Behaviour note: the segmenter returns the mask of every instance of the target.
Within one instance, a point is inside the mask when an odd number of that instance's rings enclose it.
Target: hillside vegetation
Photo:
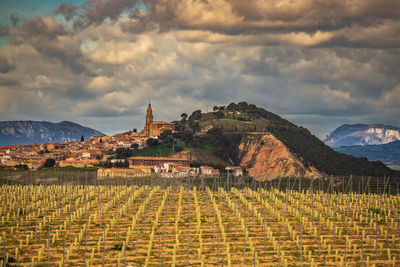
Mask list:
[[[354,146],[338,147],[333,149],[339,152],[351,155],[355,157],[365,157],[371,160],[378,160],[383,162],[392,169],[396,169],[400,170],[400,141],[397,141],[386,144],[378,145]]]
[[[358,158],[340,153],[327,146],[320,140],[305,128],[294,124],[284,119],[277,115],[255,105],[244,102],[237,103],[239,104],[232,103],[227,106],[214,107],[213,112],[203,113],[199,110],[194,111],[189,117],[185,112],[181,116],[181,120],[175,122],[175,127],[177,132],[173,134],[169,131],[160,135],[160,140],[167,144],[179,140],[185,146],[181,148],[189,148],[202,149],[208,146],[212,147],[210,152],[230,164],[237,164],[240,160],[238,157],[238,147],[241,141],[250,133],[258,132],[259,133],[271,133],[289,148],[291,152],[303,160],[304,164],[311,165],[324,172],[330,175],[347,175],[398,176],[399,172],[394,171],[388,168],[380,161],[370,162],[365,158]]]

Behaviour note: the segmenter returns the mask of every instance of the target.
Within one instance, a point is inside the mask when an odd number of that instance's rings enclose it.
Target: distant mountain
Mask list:
[[[378,160],[383,162],[389,167],[393,169],[400,170],[400,141],[396,141],[390,143],[379,145],[354,146],[338,147],[333,149],[339,152],[354,156],[355,157],[365,157],[371,161],[376,161]]]
[[[323,140],[325,144],[332,147],[351,146],[378,145],[393,142],[400,139],[400,128],[394,126],[379,124],[358,124],[348,125],[346,124],[339,127],[332,132]]]
[[[40,143],[49,143],[63,141],[67,141],[80,140],[81,136],[88,138],[97,135],[104,135],[101,132],[72,122],[66,121],[55,123],[44,121],[5,121],[0,123],[0,145],[10,145]]]

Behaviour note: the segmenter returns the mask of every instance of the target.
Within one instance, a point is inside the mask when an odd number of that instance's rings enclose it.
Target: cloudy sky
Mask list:
[[[76,0],[67,2],[52,0],[0,0],[0,120],[46,120],[56,122],[68,119],[110,134],[134,128],[143,129],[146,104],[151,100],[156,120],[175,120],[184,112],[189,113],[195,109],[210,110],[213,106],[245,101],[261,106],[309,129],[320,138],[343,123],[384,123],[400,126],[400,0],[392,0],[153,0]]]

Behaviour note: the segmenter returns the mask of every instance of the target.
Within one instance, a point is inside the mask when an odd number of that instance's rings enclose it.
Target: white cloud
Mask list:
[[[89,59],[94,63],[98,63],[114,65],[121,65],[129,63],[133,63],[135,60],[146,58],[152,50],[153,52],[154,46],[153,42],[149,36],[145,35],[140,35],[135,42],[113,40],[102,42],[100,41],[96,43],[96,47],[88,50],[90,51],[85,51]]]
[[[96,76],[98,77],[94,77],[89,83],[87,87],[89,92],[97,93],[100,92],[104,92],[109,90],[115,87],[115,79],[111,77],[103,76]]]

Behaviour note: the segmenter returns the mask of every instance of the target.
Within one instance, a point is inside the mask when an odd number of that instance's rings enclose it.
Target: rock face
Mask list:
[[[306,166],[301,159],[297,157],[279,140],[271,134],[264,134],[262,135],[250,135],[244,138],[239,146],[239,152],[240,166],[246,169],[250,175],[259,180],[271,180],[280,177],[292,176],[293,177],[322,178],[326,176],[325,174],[319,171],[314,166]]]
[[[63,121],[58,123],[54,123],[43,121],[7,121],[3,122],[0,122],[0,145],[14,145],[18,144],[23,145],[35,143],[47,143],[63,141],[67,141],[80,140],[81,136],[88,138],[97,135],[103,135],[102,133],[93,129],[68,121]]]
[[[400,140],[400,128],[393,126],[386,125],[380,124],[372,124],[368,125],[362,124],[355,124],[353,125],[343,125],[337,128],[324,139],[324,143],[332,147],[349,146],[379,145],[388,143]]]
[[[206,155],[198,153],[192,149],[187,149],[180,152],[174,154],[172,157],[177,158],[181,158],[190,160],[192,162],[196,162],[201,164],[208,165],[209,163],[218,164],[224,166],[228,165],[227,164],[226,162],[212,154],[208,154]]]

